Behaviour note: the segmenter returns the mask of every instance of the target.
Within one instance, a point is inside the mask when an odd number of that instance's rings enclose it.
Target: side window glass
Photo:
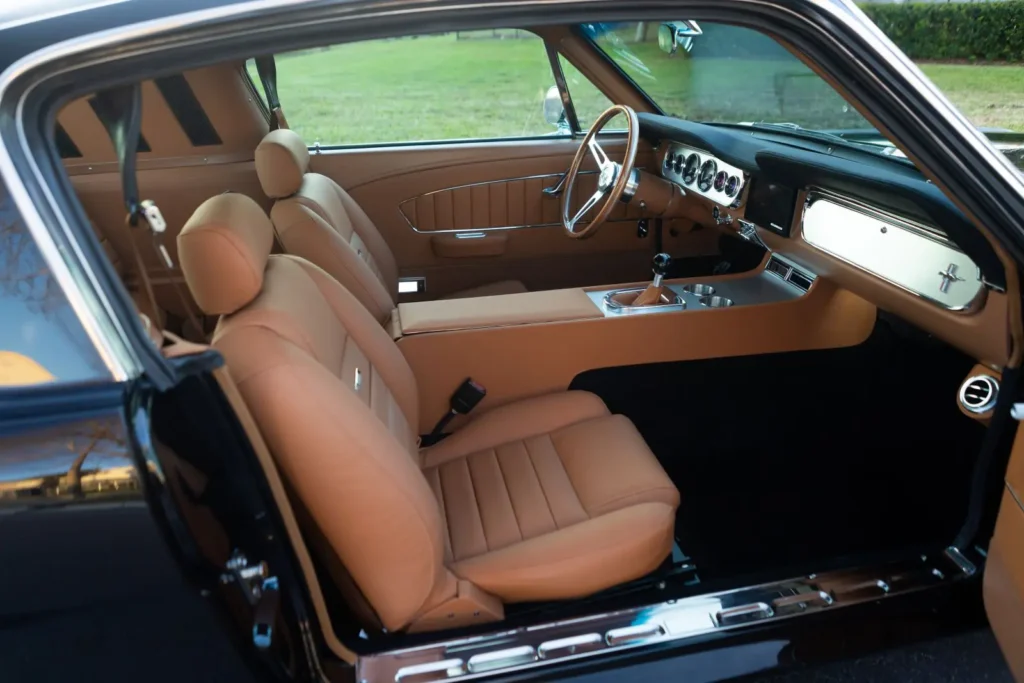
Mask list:
[[[269,111],[268,101],[264,87],[259,75],[254,57],[245,61],[245,71],[248,76],[251,83],[262,103],[264,107]]]
[[[579,123],[581,130],[587,131],[593,123],[613,102],[605,95],[573,65],[560,54],[559,61]],[[625,130],[625,124],[621,117],[616,117],[605,126],[605,131]]]
[[[544,117],[545,94],[554,81],[543,39],[526,31],[498,29],[367,41],[276,55],[278,93],[289,123],[309,144],[336,145],[530,137],[563,134]]]
[[[0,321],[0,388],[41,384],[53,382],[83,382],[109,378],[109,374],[90,339],[82,327],[64,292],[51,272],[36,244],[3,186],[0,182]]]

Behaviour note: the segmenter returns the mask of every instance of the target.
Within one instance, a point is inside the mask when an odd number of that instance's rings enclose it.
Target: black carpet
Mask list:
[[[991,631],[986,629],[916,644],[851,660],[764,677],[747,679],[751,683],[856,683],[870,681],[874,683],[1012,683],[1013,679]]]
[[[965,516],[972,463],[979,450],[985,429],[958,411],[955,394],[974,361],[897,320],[881,317],[869,341],[852,348],[611,368],[583,373],[571,385],[600,394],[612,411],[630,416],[681,492],[676,534],[680,547],[696,561],[702,579],[718,579],[756,573],[823,570],[874,553],[905,551],[951,541]]]

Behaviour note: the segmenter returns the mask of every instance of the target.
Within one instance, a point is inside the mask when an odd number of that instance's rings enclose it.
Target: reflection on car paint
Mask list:
[[[59,505],[78,502],[124,502],[141,497],[141,482],[131,454],[130,446],[122,422],[113,418],[101,418],[71,423],[44,432],[0,438],[0,510]]]

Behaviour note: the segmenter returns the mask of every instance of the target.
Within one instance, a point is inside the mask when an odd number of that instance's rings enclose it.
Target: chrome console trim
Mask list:
[[[805,294],[807,290],[765,269],[744,276],[718,280],[708,283],[687,282],[666,284],[666,289],[676,296],[678,303],[634,308],[624,307],[609,303],[610,296],[623,291],[641,291],[643,287],[586,291],[587,295],[598,309],[602,311],[605,317],[619,316],[623,314],[650,314],[674,312],[699,312],[724,307],[777,303],[796,299]],[[708,297],[720,297],[716,305],[709,305]],[[701,287],[711,287],[711,293]],[[731,300],[731,305],[720,299]]]
[[[619,294],[632,293],[640,294],[645,291],[645,287],[630,288],[613,290],[604,293],[599,306],[606,314],[623,315],[648,314],[667,311],[683,311],[687,306],[686,301],[678,294],[670,290],[662,294],[660,303],[643,306],[624,305],[615,301],[614,297]]]
[[[961,312],[973,310],[984,298],[985,288],[979,267],[937,228],[871,206],[855,199],[817,188],[810,188],[803,207],[800,220],[802,237],[808,244],[838,259],[947,310]]]
[[[959,549],[950,548],[933,556],[920,556],[884,565],[807,575],[779,581],[558,622],[517,628],[358,658],[356,679],[364,683],[397,683],[471,680],[517,672],[676,641],[680,642],[709,633],[744,628],[899,596],[973,577],[977,568]]]

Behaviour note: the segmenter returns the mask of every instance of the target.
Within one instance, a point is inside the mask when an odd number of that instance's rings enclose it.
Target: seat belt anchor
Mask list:
[[[151,200],[143,200],[139,205],[139,210],[149,229],[153,237],[154,243],[154,247],[161,258],[165,266],[169,269],[173,269],[174,265],[169,253],[163,243],[162,238],[167,229],[167,224],[158,206]]]

